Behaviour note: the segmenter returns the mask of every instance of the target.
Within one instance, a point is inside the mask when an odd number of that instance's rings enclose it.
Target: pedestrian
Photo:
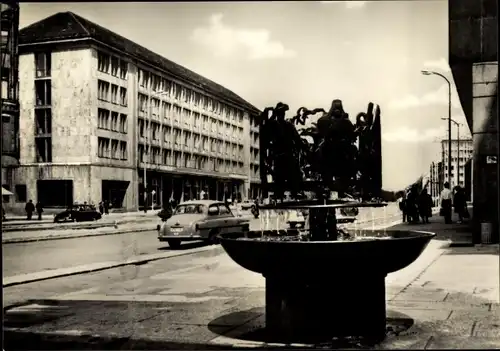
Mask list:
[[[463,190],[464,189],[459,186],[455,186],[455,193],[453,199],[453,205],[455,213],[457,214],[459,218],[458,223],[462,223],[464,218],[465,216],[466,218],[467,205],[465,197],[465,194]]]
[[[107,200],[105,200],[103,205],[104,209],[104,214],[109,215],[109,201]]]
[[[445,182],[443,190],[441,191],[440,198],[440,215],[443,216],[446,224],[451,224],[452,222],[451,216],[452,208],[452,196],[453,196],[452,192],[449,187],[451,187],[450,186],[449,182]]]
[[[98,205],[100,214],[102,215],[104,214],[104,210],[103,201],[100,201]]]
[[[418,202],[418,192],[416,186],[413,186],[410,190],[407,196],[406,205],[407,210],[408,222],[414,224],[419,222],[419,217],[417,204]]]
[[[37,214],[38,216],[38,220],[42,220],[43,207],[40,201],[38,201],[35,207],[36,209]]]
[[[432,209],[433,205],[432,198],[430,194],[428,194],[427,189],[424,188],[419,196],[418,203],[418,211],[421,217],[423,223],[429,223],[429,218],[432,217]]]
[[[27,220],[31,220],[32,219],[32,215],[35,210],[35,207],[31,199],[30,199],[27,204],[26,203],[25,209],[27,216]]]
[[[406,193],[403,193],[403,194],[399,202],[399,208],[402,213],[402,222],[405,223],[407,219],[406,199]]]

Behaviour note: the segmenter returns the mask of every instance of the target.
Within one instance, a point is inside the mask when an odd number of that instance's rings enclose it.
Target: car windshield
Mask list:
[[[207,209],[205,205],[199,204],[187,204],[185,205],[179,205],[176,209],[174,214],[176,215],[181,214],[205,214],[207,213]]]

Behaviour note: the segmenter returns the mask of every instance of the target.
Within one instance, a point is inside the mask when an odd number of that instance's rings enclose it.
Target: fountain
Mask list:
[[[272,191],[275,200],[269,205],[262,206],[262,218],[267,217],[266,211],[307,210],[308,228],[282,229],[278,227],[243,233],[222,234],[220,238],[222,246],[230,257],[243,268],[262,274],[266,280],[266,330],[290,339],[300,336],[304,339],[321,340],[337,337],[356,337],[377,343],[386,337],[386,324],[385,276],[406,267],[418,258],[434,235],[433,233],[413,231],[359,230],[350,231],[339,227],[340,222],[353,222],[354,217],[337,218],[336,211],[340,209],[387,206],[379,200],[381,189],[381,142],[380,109],[369,102],[367,112],[359,113],[353,125],[339,100],[333,100],[330,111],[300,107],[296,116],[288,120],[284,117],[289,106],[279,102],[275,108],[265,108],[260,117],[261,180],[264,198]],[[320,112],[324,113],[312,127],[306,127],[307,117]],[[285,202],[284,196],[287,191],[294,200]],[[306,192],[313,193],[315,199],[305,199]],[[331,197],[336,192],[339,198]]]

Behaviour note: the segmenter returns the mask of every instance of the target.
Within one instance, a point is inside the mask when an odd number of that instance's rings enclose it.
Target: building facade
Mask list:
[[[61,207],[76,201],[92,203],[107,200],[115,207],[131,210],[155,204],[160,206],[171,199],[179,201],[197,198],[202,192],[212,199],[239,199],[258,196],[259,185],[259,132],[256,122],[258,109],[225,88],[77,15],[68,12],[55,14],[20,31],[20,95],[21,165],[16,175],[16,183],[26,185],[27,197],[41,202],[47,207]],[[70,39],[61,38],[60,33],[52,34],[63,25]]]
[[[474,243],[480,243],[482,228],[491,228],[494,243],[499,241],[499,225],[498,164],[497,160],[499,147],[497,102],[498,96],[498,14],[497,10],[498,2],[494,0],[454,0],[448,2],[449,16],[449,63],[469,128],[472,132],[473,144],[473,159],[470,168],[472,173],[473,215],[474,232],[473,233]]]
[[[430,166],[429,173],[429,177],[428,192],[432,197],[435,204],[437,204],[441,190],[443,189],[443,165],[441,161],[437,162],[432,162]]]
[[[444,182],[449,182],[452,187],[456,185],[465,186],[466,175],[465,168],[467,163],[473,156],[473,140],[469,138],[467,139],[452,139],[451,162],[451,181],[448,177],[448,161],[449,157],[448,140],[442,140],[441,143],[442,152],[444,160]]]
[[[19,5],[14,2],[5,3],[0,1],[1,30],[0,47],[1,105],[2,127],[2,167],[1,174],[2,188],[14,193],[13,173],[19,164],[19,90],[18,82],[19,78],[18,65],[18,44],[19,22]],[[7,207],[16,202],[15,196],[2,196],[2,205]],[[21,197],[18,200],[26,200]]]

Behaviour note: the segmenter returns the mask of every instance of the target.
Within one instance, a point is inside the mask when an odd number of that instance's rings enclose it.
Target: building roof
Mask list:
[[[257,108],[233,92],[218,84],[180,65],[175,63],[128,39],[82,17],[71,12],[59,12],[20,30],[19,35],[19,45],[26,45],[45,42],[55,42],[64,40],[85,39],[91,39],[105,44],[116,49],[126,53],[134,58],[142,60],[154,67],[164,71],[218,97],[226,100],[254,113],[261,112]]]

